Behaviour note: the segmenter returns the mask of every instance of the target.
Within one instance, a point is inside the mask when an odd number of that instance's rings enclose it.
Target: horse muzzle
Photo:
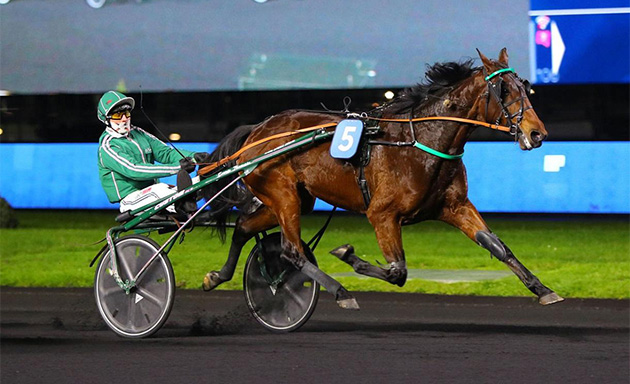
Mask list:
[[[547,136],[547,134],[536,130],[534,130],[528,133],[523,132],[519,132],[518,138],[519,144],[522,150],[531,150],[540,147]]]
[[[517,135],[520,146],[522,150],[531,150],[540,147],[542,143],[547,137],[548,134],[543,123],[535,115],[531,116],[532,110],[528,110],[529,114],[521,123],[517,130]]]

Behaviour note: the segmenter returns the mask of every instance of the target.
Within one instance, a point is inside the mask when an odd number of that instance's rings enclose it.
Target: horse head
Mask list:
[[[485,121],[510,127],[510,133],[515,136],[523,150],[530,150],[541,146],[543,140],[548,136],[544,125],[535,112],[528,97],[531,91],[529,82],[520,78],[508,64],[508,56],[506,48],[502,48],[497,61],[489,59],[477,50],[483,64],[481,77],[487,87],[487,92],[483,94],[485,99],[481,100],[478,111]]]

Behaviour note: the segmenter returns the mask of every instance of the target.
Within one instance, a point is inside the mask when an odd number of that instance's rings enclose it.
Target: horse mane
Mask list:
[[[409,111],[413,107],[421,105],[427,101],[429,96],[433,95],[438,96],[451,89],[455,85],[470,77],[478,68],[473,67],[473,59],[468,59],[458,62],[449,62],[437,63],[431,66],[427,65],[427,68],[424,80],[412,87],[406,88],[400,96],[383,108],[395,114]]]

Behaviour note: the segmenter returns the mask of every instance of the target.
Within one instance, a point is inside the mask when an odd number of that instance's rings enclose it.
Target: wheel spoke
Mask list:
[[[135,330],[135,324],[136,314],[135,305],[133,301],[134,300],[128,300],[127,305],[128,314],[128,318],[127,325],[130,330]]]
[[[118,272],[121,277],[125,276],[126,278],[130,279],[134,277],[134,273],[133,273],[129,264],[129,260],[128,258],[132,255],[128,255],[122,250],[117,251],[117,265],[119,270]],[[125,250],[129,248],[124,248]]]
[[[104,299],[107,299],[113,296],[124,295],[125,295],[125,291],[121,288],[116,285],[116,286],[111,287],[107,288],[100,288],[99,291],[100,296]]]
[[[166,279],[166,273],[165,268],[163,265],[163,260],[160,256],[152,262],[138,279],[135,284],[140,284],[144,282],[144,286],[152,285],[160,279]]]
[[[265,278],[262,275],[254,273],[250,273],[248,276],[249,281],[252,285],[257,286],[269,286],[269,284]],[[258,269],[258,266],[254,267]]]
[[[142,287],[137,287],[137,292],[136,290],[137,295],[139,293],[143,298],[147,300],[151,303],[159,307],[160,307],[164,304],[165,300],[155,295],[151,292],[147,290]]]
[[[281,289],[284,297],[290,299],[301,308],[304,309],[308,308],[310,301],[311,296],[310,295],[311,292],[303,290],[296,290],[289,284],[284,284]],[[304,293],[310,294],[305,298]]]

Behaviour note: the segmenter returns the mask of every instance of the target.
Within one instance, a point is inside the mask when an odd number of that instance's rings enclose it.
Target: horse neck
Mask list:
[[[417,118],[435,116],[465,118],[479,120],[479,106],[484,86],[477,80],[478,76],[474,75],[470,78],[465,80],[452,90],[441,96],[432,98],[428,102],[414,108],[412,117]],[[451,154],[461,154],[465,145],[476,126],[469,124],[445,121],[431,121],[414,124],[416,140],[441,152]]]

